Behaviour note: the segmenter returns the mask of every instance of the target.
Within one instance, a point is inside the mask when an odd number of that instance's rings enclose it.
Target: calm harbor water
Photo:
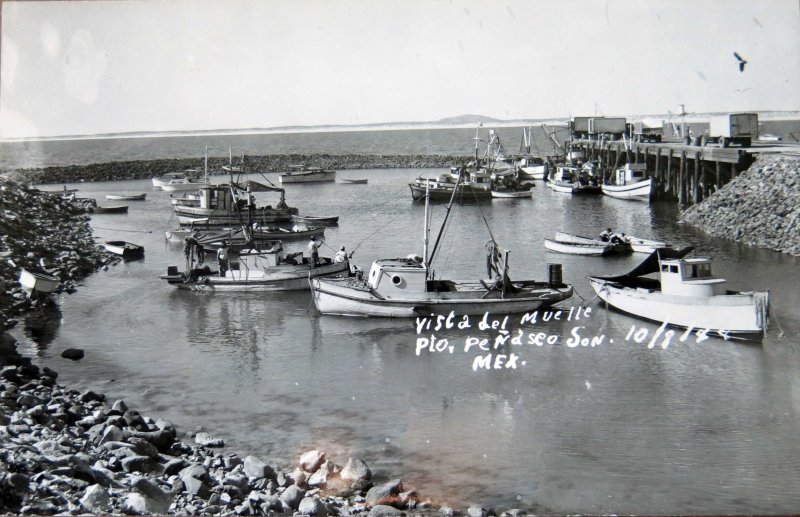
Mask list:
[[[521,508],[560,513],[788,513],[800,508],[800,302],[799,259],[715,239],[676,223],[676,208],[670,204],[650,206],[602,197],[573,197],[553,192],[538,183],[532,200],[496,200],[487,204],[458,206],[434,268],[445,278],[473,279],[485,276],[484,242],[490,238],[482,219],[486,218],[497,241],[511,250],[511,278],[546,278],[548,263],[562,263],[565,282],[574,283],[578,295],[562,306],[591,308],[580,320],[543,322],[522,327],[513,318],[506,328],[555,336],[556,344],[508,346],[504,351],[518,354],[517,368],[472,370],[476,350],[463,351],[467,337],[495,337],[491,332],[473,328],[429,331],[454,346],[454,352],[417,352],[414,321],[346,318],[314,314],[309,292],[204,294],[176,290],[157,277],[171,265],[183,266],[182,249],[166,243],[163,231],[177,227],[166,193],[151,190],[149,180],[66,185],[107,205],[106,193],[149,193],[145,202],[131,202],[128,215],[94,214],[91,223],[98,240],[123,239],[146,246],[146,260],[120,264],[86,278],[75,295],[60,295],[62,318],[52,340],[39,343],[17,328],[23,351],[60,372],[59,381],[79,389],[92,389],[125,400],[145,414],[167,418],[187,432],[200,426],[226,441],[226,450],[256,455],[287,467],[309,448],[324,449],[332,460],[343,465],[349,455],[365,458],[378,479],[399,477],[441,503]],[[698,343],[694,335],[665,349],[625,339],[632,327],[654,333],[658,326],[608,310],[591,295],[586,274],[625,272],[643,257],[593,258],[558,255],[544,250],[543,239],[560,230],[591,236],[607,226],[638,236],[696,246],[697,254],[714,256],[717,275],[728,278],[732,289],[771,290],[774,316],[771,329],[761,344],[729,342],[714,338]],[[398,170],[341,171],[338,177],[369,178],[368,185],[323,184],[287,186],[287,201],[309,215],[340,215],[340,226],[326,229],[326,255],[343,245],[356,250],[353,260],[366,268],[373,259],[421,253],[423,205],[412,203],[407,182],[421,173],[431,175],[441,171]],[[585,337],[606,336],[596,347],[568,346],[574,331]],[[87,356],[75,364],[59,357],[67,347],[83,347]],[[434,205],[434,229],[444,213],[444,205]]]

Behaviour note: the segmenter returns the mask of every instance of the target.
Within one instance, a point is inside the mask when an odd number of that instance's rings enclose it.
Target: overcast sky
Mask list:
[[[0,92],[0,138],[143,131],[225,129],[305,125],[427,121],[466,114],[479,114],[502,119],[528,119],[591,115],[666,114],[684,104],[688,112],[800,109],[800,2],[796,0],[666,0],[420,1],[406,0],[126,1],[3,2]],[[740,73],[734,51],[748,61]]]

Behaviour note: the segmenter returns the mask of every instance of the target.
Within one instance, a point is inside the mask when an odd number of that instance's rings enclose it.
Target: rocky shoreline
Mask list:
[[[67,514],[280,515],[302,514],[321,517],[354,515],[387,516],[412,514],[423,515],[486,517],[496,512],[475,506],[459,510],[435,503],[398,479],[376,483],[365,460],[350,456],[337,465],[323,451],[311,450],[299,457],[297,465],[283,470],[255,456],[242,457],[221,451],[224,441],[204,432],[182,433],[166,420],[149,418],[128,407],[124,400],[106,401],[105,396],[91,391],[79,392],[57,384],[57,372],[36,365],[18,352],[14,337],[0,331],[0,514]],[[57,195],[45,193],[0,176],[0,288],[0,314],[6,330],[18,323],[14,318],[27,313],[30,317],[54,303],[29,297],[18,285],[19,268],[43,269],[62,280],[57,291],[74,293],[78,282],[92,272],[119,260],[94,243],[88,219],[82,208]],[[67,349],[61,355],[74,361],[84,357],[81,349]],[[507,517],[525,514],[518,510],[508,510]]]
[[[470,160],[470,156],[434,155],[376,155],[289,154],[283,155],[245,156],[245,171],[249,173],[264,173],[289,171],[292,165],[302,164],[336,170],[349,169],[422,168],[440,168],[454,166]],[[111,162],[83,165],[57,166],[41,168],[16,169],[12,172],[22,175],[28,182],[36,184],[61,183],[87,181],[107,181],[145,179],[160,176],[166,173],[193,168],[203,170],[203,159],[191,158]],[[227,157],[209,157],[208,168],[210,175],[229,174],[221,169],[230,162]]]
[[[204,432],[182,437],[168,420],[147,418],[119,399],[109,404],[101,394],[71,390],[56,384],[57,373],[47,368],[40,369],[18,353],[13,338],[7,333],[0,337],[0,512],[19,514],[87,514],[264,515],[297,513],[315,516],[368,514],[372,516],[400,515],[405,511],[434,512],[432,500],[421,498],[414,489],[405,487],[400,478],[374,485],[368,465],[361,458],[348,458],[343,467],[333,463],[322,451],[312,450],[302,455],[292,471],[283,471],[254,456],[241,457],[221,452],[224,442]],[[453,515],[453,510],[439,507],[435,511]]]
[[[793,255],[800,255],[800,157],[778,154],[759,155],[750,168],[699,204],[689,208],[681,214],[680,221],[697,227],[711,235],[734,240],[748,245],[771,249]]]

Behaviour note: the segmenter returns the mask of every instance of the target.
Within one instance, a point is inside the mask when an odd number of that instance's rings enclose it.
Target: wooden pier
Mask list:
[[[650,143],[636,142],[632,143],[621,140],[574,140],[567,144],[574,150],[582,150],[585,161],[598,160],[601,164],[601,170],[611,171],[628,163],[644,163],[653,174],[655,186],[653,195],[655,200],[675,200],[682,206],[697,204],[751,166],[759,152],[783,152],[784,149],[796,151],[796,146],[742,147],[729,147],[689,145],[677,142]]]

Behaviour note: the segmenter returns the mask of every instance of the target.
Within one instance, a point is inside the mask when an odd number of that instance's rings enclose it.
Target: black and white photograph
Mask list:
[[[14,515],[122,515],[518,517],[528,515],[791,515],[800,510],[800,2],[796,0],[40,0],[0,0],[0,513]]]

